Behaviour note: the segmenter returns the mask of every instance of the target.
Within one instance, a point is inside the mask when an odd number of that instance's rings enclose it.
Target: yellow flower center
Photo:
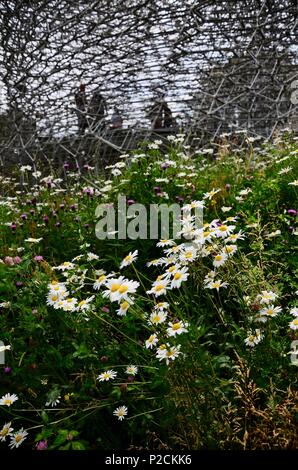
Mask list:
[[[222,232],[227,230],[227,226],[225,225],[221,225],[219,228],[220,232],[221,230]]]
[[[126,285],[121,285],[118,290],[119,290],[119,293],[123,294],[127,292],[128,288],[128,286]]]
[[[268,309],[267,312],[268,315],[272,315],[274,312],[274,310],[272,309]]]
[[[111,287],[111,292],[115,292],[118,291],[121,286],[119,283],[114,283]]]
[[[124,259],[124,261],[128,261],[127,262],[131,260],[132,259],[131,255],[127,255]]]
[[[173,350],[169,350],[166,352],[166,356],[168,357],[172,357],[174,355],[174,351]]]
[[[52,297],[52,301],[55,302],[58,300],[58,296],[57,295],[53,295]]]
[[[185,258],[189,259],[193,257],[193,253],[190,251],[185,253]]]
[[[216,255],[215,258],[216,261],[221,261],[222,260],[222,256],[220,255]]]
[[[17,443],[21,441],[22,440],[22,436],[20,435],[16,435],[15,438],[15,440]]]
[[[129,304],[126,300],[125,302],[121,303],[120,307],[121,307],[122,310],[124,310],[128,308]]]
[[[181,326],[180,322],[178,322],[172,325],[172,329],[175,331],[179,330],[181,327]]]
[[[174,279],[175,280],[179,280],[182,276],[183,275],[179,272],[177,272],[176,274],[175,272]]]
[[[155,286],[155,291],[159,292],[160,291],[163,289],[164,289],[164,285],[163,284],[159,284]]]
[[[105,280],[106,276],[105,275],[101,275],[97,280],[99,282],[103,282],[101,281]]]
[[[175,270],[175,266],[171,266],[168,270],[170,273],[174,271]]]
[[[10,406],[12,404],[12,400],[10,399],[5,399],[4,402],[5,405]]]
[[[293,321],[293,323],[295,326],[298,325],[298,318],[295,318]]]

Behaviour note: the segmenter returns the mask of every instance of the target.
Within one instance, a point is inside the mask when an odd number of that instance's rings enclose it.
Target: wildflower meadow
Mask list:
[[[119,158],[100,172],[90,165],[79,166],[69,160],[62,168],[34,163],[11,168],[0,175],[0,449],[73,450],[111,449],[150,450],[193,449],[252,450],[293,449],[297,447],[298,284],[297,279],[297,170],[298,140],[290,134],[283,134],[270,143],[247,138],[244,149],[236,149],[228,144],[198,151],[187,146],[183,135],[169,136],[166,146],[159,141],[143,142],[136,150]],[[173,212],[154,220],[168,223],[169,233],[163,237],[156,228],[150,232],[152,215],[149,206],[169,208],[173,204],[180,208],[179,227],[173,236]],[[104,211],[116,214],[120,195],[126,203],[119,217],[104,219]]]

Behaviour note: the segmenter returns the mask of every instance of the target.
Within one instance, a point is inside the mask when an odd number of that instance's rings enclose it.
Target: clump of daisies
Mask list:
[[[247,306],[253,306],[254,310],[254,315],[250,319],[254,325],[256,324],[264,329],[267,322],[276,317],[282,312],[282,308],[273,303],[278,299],[278,294],[271,290],[262,290],[260,294],[259,294],[251,301],[250,297],[246,296],[244,300]],[[254,331],[256,332],[249,331],[247,337],[244,341],[246,345],[252,348],[261,342],[264,337],[265,330],[261,331],[259,328]]]
[[[23,443],[26,438],[28,434],[22,427],[19,431],[14,432],[14,428],[12,426],[12,422],[6,422],[0,430],[0,442],[5,442],[8,437],[10,440],[9,444],[8,444],[10,448],[17,448]],[[4,406],[11,407],[18,399],[18,395],[8,393],[0,398],[0,406]]]

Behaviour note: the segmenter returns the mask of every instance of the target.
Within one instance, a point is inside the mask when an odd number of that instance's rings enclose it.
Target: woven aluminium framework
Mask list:
[[[47,155],[49,148],[57,153],[61,149],[72,157],[88,147],[81,142],[89,139],[118,152],[134,147],[141,138],[148,138],[152,131],[147,109],[162,95],[173,115],[175,123],[171,129],[154,129],[154,133],[161,135],[180,130],[200,142],[217,137],[223,133],[244,130],[253,135],[271,137],[276,130],[286,126],[297,130],[297,100],[293,99],[295,82],[298,78],[297,18],[298,8],[296,0],[242,0],[238,1],[184,0],[52,0],[12,1],[0,2],[0,157],[3,165],[12,160],[35,160]],[[86,85],[86,98],[89,102],[95,90],[99,90],[108,106],[103,126],[91,127],[88,123],[83,135],[78,136],[78,110],[74,98],[80,84]],[[110,124],[115,106],[121,116],[122,128],[113,130]]]

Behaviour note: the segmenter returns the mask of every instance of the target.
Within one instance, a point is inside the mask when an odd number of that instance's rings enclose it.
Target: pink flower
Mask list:
[[[47,442],[46,440],[43,440],[39,441],[36,445],[36,449],[39,450],[46,450],[48,447]]]
[[[12,257],[8,256],[7,255],[4,259],[4,263],[7,265],[13,266],[14,265],[14,261]]]
[[[36,255],[34,258],[35,261],[40,262],[44,260],[43,256],[39,255]]]
[[[14,264],[20,264],[22,260],[21,259],[19,256],[15,256],[17,257],[14,257],[13,262],[14,260]]]

